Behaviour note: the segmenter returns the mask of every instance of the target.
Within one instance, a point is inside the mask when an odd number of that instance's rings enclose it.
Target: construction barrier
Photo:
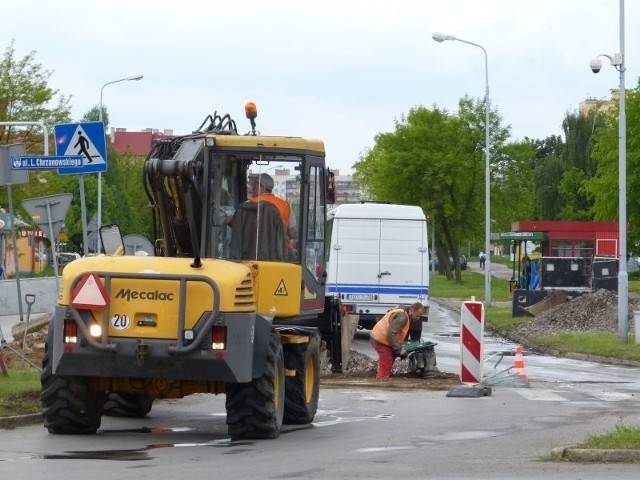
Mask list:
[[[480,384],[482,381],[483,359],[484,306],[482,302],[472,301],[464,301],[461,310],[461,364],[460,379],[462,383],[469,384]]]

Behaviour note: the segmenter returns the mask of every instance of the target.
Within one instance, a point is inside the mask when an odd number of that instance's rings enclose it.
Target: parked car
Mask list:
[[[432,268],[436,271],[440,270],[439,269],[439,260],[437,256],[433,257],[430,261],[430,271]],[[468,266],[467,263],[467,259],[465,255],[461,255],[460,258],[460,264],[461,270],[466,270]],[[449,259],[451,265],[454,266],[454,262],[453,257],[450,256]]]
[[[58,267],[59,268],[61,268],[65,266],[72,261],[80,258],[80,255],[76,253],[70,252],[60,252],[56,254],[56,259]]]

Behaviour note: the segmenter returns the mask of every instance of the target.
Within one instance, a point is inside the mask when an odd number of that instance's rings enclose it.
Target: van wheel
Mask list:
[[[227,384],[226,403],[228,432],[232,440],[245,439],[269,439],[276,438],[280,435],[284,414],[285,381],[283,349],[279,336],[272,332],[266,359],[265,371],[262,376],[247,383],[237,383]]]
[[[102,409],[105,395],[91,386],[91,379],[87,377],[59,376],[52,374],[51,357],[50,347],[53,334],[49,334],[49,338],[45,346],[45,351],[43,359],[43,368],[41,376],[41,400],[43,408],[44,427],[52,434],[95,434],[101,423]]]
[[[285,349],[285,364],[287,369],[294,369],[296,373],[293,377],[287,376],[285,380],[285,391],[284,424],[307,424],[312,422],[317,410],[319,396],[320,378],[320,337],[319,333],[310,334],[308,343],[287,345]]]
[[[104,414],[110,416],[124,417],[141,418],[146,416],[151,410],[153,402],[153,398],[145,394],[126,392],[109,392],[104,407]]]

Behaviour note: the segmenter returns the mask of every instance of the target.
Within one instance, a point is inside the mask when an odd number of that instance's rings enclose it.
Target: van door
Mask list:
[[[425,221],[409,220],[389,220],[381,220],[380,229],[380,244],[379,281],[380,303],[393,304],[408,304],[426,299],[428,294],[427,248],[426,225]]]
[[[333,229],[333,238],[337,240],[332,243],[332,249],[330,261],[330,291],[342,293],[344,302],[372,302],[377,299],[379,279],[379,246],[380,222],[376,219],[364,219],[340,218],[334,220]]]

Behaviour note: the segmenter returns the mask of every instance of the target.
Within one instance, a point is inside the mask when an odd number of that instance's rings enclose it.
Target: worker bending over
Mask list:
[[[403,343],[413,322],[421,321],[421,317],[426,313],[426,309],[419,301],[408,307],[393,309],[386,313],[384,317],[377,322],[370,334],[370,339],[372,346],[376,351],[378,355],[378,361],[377,378],[390,378],[393,365],[396,357],[403,359],[407,358],[408,353],[403,347]]]

